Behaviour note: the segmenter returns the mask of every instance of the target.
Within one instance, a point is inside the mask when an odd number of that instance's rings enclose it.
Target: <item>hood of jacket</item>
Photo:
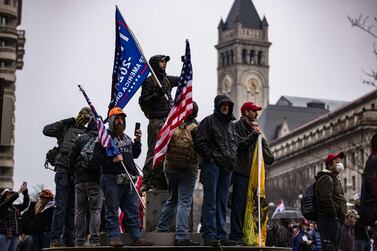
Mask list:
[[[315,177],[315,180],[318,180],[321,176],[325,175],[329,175],[334,178],[337,178],[338,176],[337,174],[333,173],[327,169],[322,169],[324,170],[319,171]]]
[[[235,118],[233,115],[233,110],[234,104],[232,101],[228,96],[224,95],[218,95],[215,97],[214,104],[214,114],[221,119],[226,120],[234,120]],[[228,114],[223,114],[220,110],[221,105],[226,102],[229,103],[230,103]]]

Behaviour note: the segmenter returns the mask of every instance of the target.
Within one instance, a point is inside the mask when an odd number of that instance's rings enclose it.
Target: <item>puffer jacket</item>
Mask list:
[[[167,117],[170,110],[170,105],[168,100],[165,95],[166,93],[171,99],[171,94],[172,88],[178,86],[179,77],[168,76],[164,73],[159,73],[155,71],[160,82],[163,88],[159,87],[156,81],[153,80],[153,76],[148,77],[142,84],[141,96],[139,98],[139,103],[141,107],[146,107],[147,112],[146,115],[148,119],[154,119],[158,118],[159,119]]]
[[[257,142],[258,137],[258,133],[254,131],[245,118],[241,118],[240,120],[236,122],[235,126],[235,130],[237,134],[238,140],[237,160],[237,164],[234,170],[237,173],[246,176],[250,176],[250,172],[255,146]],[[264,162],[269,165],[273,164],[274,157],[268,145],[266,140],[262,137],[262,147]]]
[[[236,164],[237,152],[237,139],[235,131],[235,124],[231,122],[235,119],[232,113],[234,104],[231,99],[224,95],[217,95],[214,102],[215,109],[213,114],[208,116],[199,124],[195,142],[194,143],[195,150],[199,153],[205,161],[210,162],[214,161],[218,167],[229,170],[233,170]],[[221,104],[226,102],[231,103],[228,114],[224,114],[220,112]]]
[[[69,118],[45,126],[43,129],[43,134],[46,136],[53,137],[57,138],[57,142],[59,146],[59,151],[55,159],[55,164],[63,167],[68,168],[69,166],[69,160],[68,155],[77,137],[85,132],[86,128],[79,128],[75,127],[75,118]]]
[[[362,183],[360,203],[360,213],[361,217],[360,221],[366,225],[372,226],[377,219],[377,150],[373,150],[367,161],[365,165],[364,171],[362,179]]]
[[[315,192],[318,208],[318,215],[322,215],[332,217],[337,217],[343,222],[344,222],[346,211],[347,213],[346,201],[342,187],[341,182],[337,174],[333,173],[326,169],[324,169],[317,174],[315,178],[316,179]]]

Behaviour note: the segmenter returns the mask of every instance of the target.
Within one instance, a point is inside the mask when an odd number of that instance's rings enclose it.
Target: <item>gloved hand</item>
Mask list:
[[[185,55],[181,56],[181,62],[184,62],[185,60],[185,56],[183,56]]]

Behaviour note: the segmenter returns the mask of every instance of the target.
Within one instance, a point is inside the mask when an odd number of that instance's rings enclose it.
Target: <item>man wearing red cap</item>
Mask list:
[[[138,157],[141,152],[141,129],[137,130],[134,141],[124,133],[126,126],[126,114],[119,107],[115,107],[109,111],[109,127],[108,132],[111,137],[112,142],[119,150],[120,154],[114,157],[106,155],[106,151],[98,141],[94,148],[93,161],[101,164],[102,168],[101,186],[103,190],[105,201],[105,213],[107,234],[110,241],[111,246],[117,247],[125,245],[121,240],[118,216],[119,207],[127,216],[126,227],[131,237],[132,241],[131,245],[138,246],[149,246],[154,244],[142,238],[141,239],[138,199],[137,191],[132,186],[127,173],[128,172],[135,183],[139,175],[133,159]]]
[[[242,244],[244,216],[245,212],[249,180],[254,150],[258,138],[261,133],[261,129],[257,124],[256,118],[257,120],[258,113],[262,108],[251,102],[245,102],[240,109],[242,116],[239,121],[236,122],[235,129],[239,139],[237,155],[237,163],[232,175],[232,183],[233,187],[232,196],[231,227],[231,232],[229,238],[235,241],[239,244]],[[274,157],[270,150],[266,140],[262,138],[263,157],[266,164],[272,164],[274,160]]]
[[[318,209],[318,215],[317,219],[318,229],[321,235],[322,247],[325,250],[339,250],[340,233],[341,227],[345,219],[346,211],[347,213],[346,201],[339,176],[344,169],[342,161],[344,155],[342,152],[337,154],[332,153],[328,155],[325,162],[326,164],[326,169],[322,170],[316,175],[315,192]]]

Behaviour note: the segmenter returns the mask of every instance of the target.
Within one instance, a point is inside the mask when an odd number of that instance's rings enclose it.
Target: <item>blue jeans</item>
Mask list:
[[[226,209],[228,197],[230,181],[231,179],[231,172],[226,170],[220,169],[215,163],[211,162],[204,162],[202,168],[203,191],[204,193],[203,198],[202,215],[203,235],[203,239],[206,240],[212,239],[225,240],[226,238],[226,233],[224,228],[226,217]]]
[[[18,242],[18,238],[17,236],[13,236],[11,239],[7,239],[6,235],[4,234],[0,234],[0,251],[16,251],[17,246]]]
[[[355,251],[371,251],[371,244],[370,240],[355,240]]]
[[[135,240],[141,238],[140,226],[139,211],[137,191],[135,191],[133,187],[131,188],[129,184],[124,184],[118,185],[116,181],[116,176],[108,174],[103,174],[101,178],[101,184],[104,195],[105,201],[105,212],[106,228],[108,236],[110,240],[120,240],[120,228],[118,220],[118,209],[120,208],[125,214],[125,223],[127,231],[130,233],[131,238]]]
[[[195,176],[191,176],[178,173],[165,173],[167,181],[170,197],[163,208],[160,217],[158,225],[156,227],[157,231],[166,232],[168,231],[171,224],[172,219],[176,216],[176,229],[175,240],[185,240],[190,239],[188,222],[190,213],[191,211],[193,194],[196,178]]]
[[[46,232],[44,233],[35,233],[32,235],[33,245],[33,251],[39,251],[43,249],[44,248],[49,248],[50,246],[51,237],[51,233],[50,232]]]
[[[231,231],[229,239],[238,240],[242,240],[243,234],[243,229],[242,231],[243,226],[245,211],[247,195],[248,187],[249,177],[242,175],[233,172],[232,177],[232,183],[233,187],[232,194],[231,219]]]
[[[69,175],[68,170],[63,170],[61,169],[56,171],[55,177],[56,191],[55,199],[56,207],[54,211],[51,228],[51,240],[60,240],[63,232],[63,242],[67,245],[74,245],[74,184]]]

